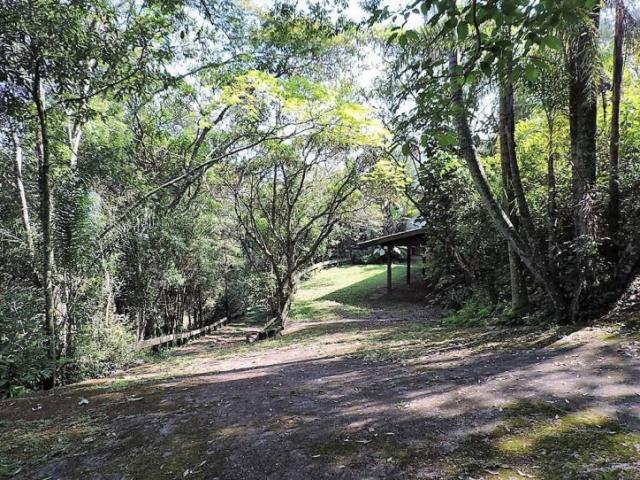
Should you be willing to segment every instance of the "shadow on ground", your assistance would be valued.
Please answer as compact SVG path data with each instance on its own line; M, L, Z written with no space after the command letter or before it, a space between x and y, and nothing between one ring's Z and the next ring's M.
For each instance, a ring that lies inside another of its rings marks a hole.
M367 307L367 314L359 318L332 313L333 317L292 322L283 337L251 345L242 343L242 325L234 325L190 344L158 363L140 366L119 377L81 383L46 394L0 402L0 476L22 479L416 479L640 479L640 360L634 337L605 334L601 329L561 330L554 327L505 327L459 328L440 326L437 311L405 305L388 309ZM330 286L317 286L314 302L350 302L351 295ZM78 405L86 397L89 405Z
M290 346L277 340L245 357L219 361L206 358L214 340L210 337L191 345L193 355L207 362L199 373L175 374L120 389L97 392L88 385L2 404L2 438L11 438L14 449L36 448L42 456L14 478L92 478L223 478L228 479L293 478L518 478L518 471L533 478L638 478L638 359L622 358L614 344L554 343L544 348L509 348L523 333L496 332L494 340L462 330L445 334L434 327L433 347L427 346L411 365L388 361L369 361L356 350L339 355L336 348ZM354 321L321 326L310 325L296 333L308 339L334 335L349 335L366 329L373 337L395 331L384 321ZM77 398L86 395L90 402L86 407L77 406ZM13 448L4 446L3 455L10 456Z

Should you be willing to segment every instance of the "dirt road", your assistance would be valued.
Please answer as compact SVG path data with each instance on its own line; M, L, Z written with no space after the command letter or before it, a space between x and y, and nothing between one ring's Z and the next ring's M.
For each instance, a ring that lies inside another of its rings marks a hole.
M336 315L321 321L295 320L284 337L249 346L243 343L241 330L228 327L222 336L208 336L179 349L160 361L136 367L116 377L86 382L28 398L0 401L1 459L17 479L319 479L640 478L640 362L638 337L606 328L587 328L568 334L553 328L440 327L438 312L402 304L392 309L374 308L354 319Z

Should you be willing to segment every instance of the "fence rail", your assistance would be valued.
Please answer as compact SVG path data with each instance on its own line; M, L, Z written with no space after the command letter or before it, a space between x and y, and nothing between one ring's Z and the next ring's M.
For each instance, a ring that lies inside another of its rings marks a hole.
M202 335L218 329L227 323L228 319L229 318L225 317L220 319L209 325L193 330L168 335L164 335L137 342L134 347L136 349L143 349L151 347L163 345L175 341L182 341L192 337Z
M193 330L168 335L164 335L137 342L133 347L138 350L156 346L160 346L172 342L179 342L214 331L223 326L228 322L228 318L225 317L209 325ZM282 330L282 326L277 324L277 319L271 319L258 331L247 334L247 341L253 341L273 336L277 334ZM302 272L301 276L305 276L318 270L328 267L349 263L351 259L344 258L316 263Z
M305 276L318 270L328 267L340 265L345 264L350 262L352 260L349 258L343 258L339 259L329 260L311 265L308 269L304 270L301 276Z

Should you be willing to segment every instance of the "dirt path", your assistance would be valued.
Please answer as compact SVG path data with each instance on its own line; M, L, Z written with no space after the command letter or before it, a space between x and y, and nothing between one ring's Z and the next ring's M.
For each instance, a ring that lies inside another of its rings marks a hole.
M319 479L640 478L640 362L637 338L600 328L579 330L566 337L554 329L440 327L436 311L403 304L388 308L373 307L363 315L350 318L338 314L320 321L295 320L282 338L249 346L242 343L238 329L228 327L224 336L208 336L178 350L160 362L143 365L114 378L85 382L47 394L0 402L1 461L19 461L16 479Z

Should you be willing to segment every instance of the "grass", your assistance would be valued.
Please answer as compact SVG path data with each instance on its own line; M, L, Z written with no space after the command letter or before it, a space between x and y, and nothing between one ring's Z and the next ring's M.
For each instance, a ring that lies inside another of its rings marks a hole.
M319 321L344 317L363 317L370 313L375 302L372 296L378 291L386 288L386 265L363 265L361 266L347 266L328 269L318 272L301 284L292 307L291 317L299 321ZM394 284L403 280L406 271L405 267L400 265L393 265L392 272L392 277Z
M491 478L503 479L524 477L543 480L559 479L639 479L640 473L637 463L640 458L640 435L627 430L614 418L592 408L564 409L546 402L522 400L505 406L503 421L487 436L470 437L458 452L448 460L450 478L461 478L474 477L491 472Z
M358 323L336 322L331 320L361 319L371 315L374 310L383 307L387 310L395 305L406 305L401 294L392 293L391 297L379 298L386 295L386 265L361 265L336 267L316 272L309 278L302 282L292 304L291 319L299 322L318 323L290 333L285 330L285 335L248 345L242 345L206 353L218 359L229 358L248 354L255 351L283 348L320 342L324 344L337 343L347 341L353 344L355 350L372 335L372 331L362 331ZM392 279L395 285L403 284L406 270L404 265L392 265ZM414 272L419 270L415 267Z
M82 449L86 444L82 442L98 440L105 428L104 423L104 418L95 416L81 415L76 417L66 418L62 417L28 421L24 420L19 420L8 422L0 422L0 431L2 431L2 440L0 444L0 478L8 477L27 467L44 463L47 459L61 455L67 455Z
M478 353L493 351L537 348L550 344L561 336L564 330L554 326L543 328L533 326L517 327L496 326L488 327L469 327L445 325L434 323L421 323L413 321L398 321L388 328L376 331L365 343L362 343L356 353L367 360L378 361L390 360L395 361L417 361L422 357L454 349L465 349Z

